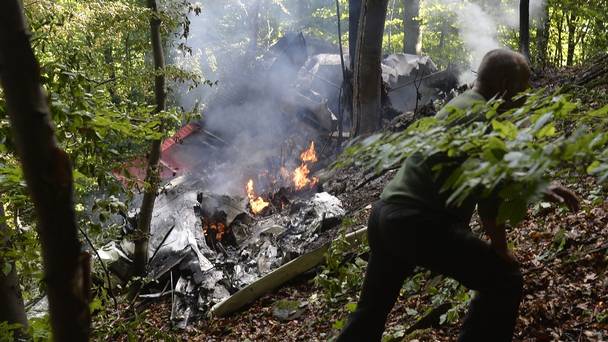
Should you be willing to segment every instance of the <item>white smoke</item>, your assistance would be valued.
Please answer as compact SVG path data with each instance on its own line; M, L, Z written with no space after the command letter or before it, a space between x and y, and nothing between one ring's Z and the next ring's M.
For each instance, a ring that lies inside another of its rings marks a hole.
M485 1L481 4L474 2L454 0L429 0L429 4L440 4L445 6L448 10L456 15L459 34L471 56L470 61L470 68L461 74L460 79L461 83L470 83L474 81L475 77L474 73L479 66L485 54L494 49L506 47L498 40L499 30L501 26L513 29L519 28L519 1L510 0L506 3L500 0L493 0ZM546 0L530 0L530 17L532 25L544 16L544 9L546 5Z
M289 157L283 147L286 141L290 140L294 129L294 117L288 115L278 106L286 101L285 93L292 90L300 66L296 63L286 63L286 58L268 47L282 37L296 35L303 28L298 19L304 7L299 1L292 0L281 2L262 0L201 0L195 4L201 9L198 14L190 13L189 36L184 43L192 50L189 54L177 49L172 55L172 62L184 69L201 75L206 79L218 83L213 86L202 85L193 89L182 87L177 89L175 96L180 106L188 110L198 107L203 118L200 122L206 131L224 141L211 149L206 141L218 142L205 136L189 139L179 147L185 152L175 154L181 165L192 173L200 172L208 182L206 191L242 196L245 180L273 167L278 157ZM297 56L304 56L302 63L306 60L306 51L298 51ZM333 6L333 0L324 0L324 6Z

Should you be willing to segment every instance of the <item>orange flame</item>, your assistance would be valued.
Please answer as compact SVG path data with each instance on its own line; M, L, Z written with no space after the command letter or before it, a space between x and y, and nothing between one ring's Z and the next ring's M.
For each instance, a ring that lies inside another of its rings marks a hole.
M215 240L217 241L221 241L226 231L226 226L222 223L212 223L207 226L207 224L203 229L203 230L205 234L209 234L210 232L208 231L211 231L211 233L215 233Z
M263 201L265 200L261 197L256 197L254 190L254 184L253 179L251 179L247 182L246 189L247 195L251 209L254 214L258 214L259 213L267 207L269 206L269 202Z
M300 167L299 167L294 170L292 179L294 183L296 190L300 190L308 186L313 186L317 183L318 179L316 177L308 178L310 171L308 167L307 163L314 163L318 161L316 154L314 142L312 140L309 148L303 151L300 155L301 163Z
M311 141L311 144L309 148L300 154L300 158L302 162L307 162L314 163L318 161L316 154L315 148L314 141Z
M312 186L316 184L318 180L316 177L312 177L312 179L307 178L310 172L306 163L302 163L300 167L296 168L293 174L293 180L296 190L300 190L308 186Z

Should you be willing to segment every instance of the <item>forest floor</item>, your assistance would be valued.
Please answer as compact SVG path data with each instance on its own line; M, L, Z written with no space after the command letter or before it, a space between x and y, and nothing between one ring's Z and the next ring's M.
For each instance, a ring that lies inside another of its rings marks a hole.
M508 232L514 253L521 265L525 280L524 293L515 334L514 341L608 341L608 190L584 175L561 175L560 179L579 194L583 201L583 209L577 213L570 213L566 209L547 203L540 203L530 208L528 218ZM152 303L145 309L131 332L139 340L236 341L325 341L335 337L358 296L359 286L342 286L342 291L330 292L314 280L315 273L296 279L276 291L261 298L245 309L226 318L202 319L182 331L173 330L170 323L171 301L167 299ZM388 320L384 340L389 341L455 341L471 293L450 280L422 271L407 282ZM354 191L346 185L339 196L348 212L352 213L349 219L351 224L365 225L370 204L377 199L383 187L395 172L390 172ZM431 327L408 333L408 329L427 313L447 302L452 308ZM278 302L286 300L298 303L300 308L295 318L288 321L279 320L273 312ZM583 94L581 100L591 107L606 105L605 100L598 102L596 96ZM557 81L556 75L542 75L538 82L543 86ZM364 267L354 267L355 284L360 284ZM117 330L101 339L130 340L126 334L115 336ZM344 169L341 178L350 179L362 176ZM348 260L364 259L366 254L360 253ZM472 230L478 232L479 226L474 219ZM567 80L569 76L562 73L559 80ZM568 70L569 75L575 75L576 70ZM155 337L151 337L150 331L155 331ZM604 100L607 91L602 89Z
M531 208L529 218L508 233L515 255L520 262L525 279L524 295L514 341L608 341L608 202L592 181L585 179L577 184L571 184L584 199L584 209L574 214L563 209L545 204ZM170 320L171 305L170 300L155 303L147 309L148 313L143 319L140 336L146 336L146 327L154 327L170 334L175 340L194 341L325 341L337 335L339 323L349 314L345 305L356 301L357 289L353 288L335 301L326 300L322 289L309 278L302 277L271 294L264 296L244 310L225 318L199 321L181 332L171 331ZM430 329L418 330L406 337L405 330L420 318L419 312L426 312L437 300L437 290L451 285L421 272L417 293L403 291L387 322L386 341L454 341L462 320L462 314L454 322L446 322ZM301 316L287 322L277 319L273 312L274 304L284 300L294 301L302 304ZM368 194L370 199L376 198L385 179L360 192ZM458 298L442 297L448 303L464 306ZM359 220L364 220L367 210L362 210L357 216Z

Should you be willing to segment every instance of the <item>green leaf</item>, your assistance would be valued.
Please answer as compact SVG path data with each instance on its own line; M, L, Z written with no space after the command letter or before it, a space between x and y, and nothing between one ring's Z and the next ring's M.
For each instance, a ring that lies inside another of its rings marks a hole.
M552 137L556 135L557 131L555 126L554 123L549 123L536 132L536 137L540 139L547 137Z
M352 303L348 303L345 305L345 309L350 313L354 312L355 311L357 307L357 303L351 302Z
M592 111L587 114L588 115L592 117L608 117L608 105L605 106L599 109Z
M343 319L341 319L336 321L332 324L332 328L336 330L340 330L344 327L345 323L345 320Z
M515 139L517 136L518 130L516 126L511 122L507 121L502 121L502 122L494 119L493 121L492 119L492 126L495 131L497 131L500 136L511 140Z
M13 268L11 263L7 262L6 261L3 265L2 269L2 273L6 276L8 276L10 272L11 272Z

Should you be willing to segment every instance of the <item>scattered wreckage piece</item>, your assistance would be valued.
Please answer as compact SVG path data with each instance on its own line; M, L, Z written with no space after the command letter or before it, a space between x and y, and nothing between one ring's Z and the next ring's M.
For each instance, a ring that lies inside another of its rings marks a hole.
M221 317L237 311L262 296L276 289L290 280L303 273L317 266L323 262L325 254L331 245L331 242L326 242L325 244L311 252L305 254L283 265L270 273L247 286L223 301L213 306L209 313L210 317ZM352 243L362 238L368 232L366 227L345 235L345 239Z
M315 266L324 255L318 248L325 246L334 234L332 230L339 225L345 212L339 199L327 193L316 193L311 196L309 190L301 192L281 193L279 197L289 197L286 205L276 208L263 216L251 215L246 197L219 195L200 191L206 188L204 180L193 176L184 176L175 179L165 185L157 200L151 228L149 276L153 280L139 298L151 299L170 294L172 299L172 321L177 328L184 328L194 320L205 316L214 306L301 256L317 251L312 261ZM116 245L108 246L107 260L128 264L128 252ZM295 269L289 272L290 278L311 267L305 265L304 270ZM288 269L301 264L301 259L289 265Z

